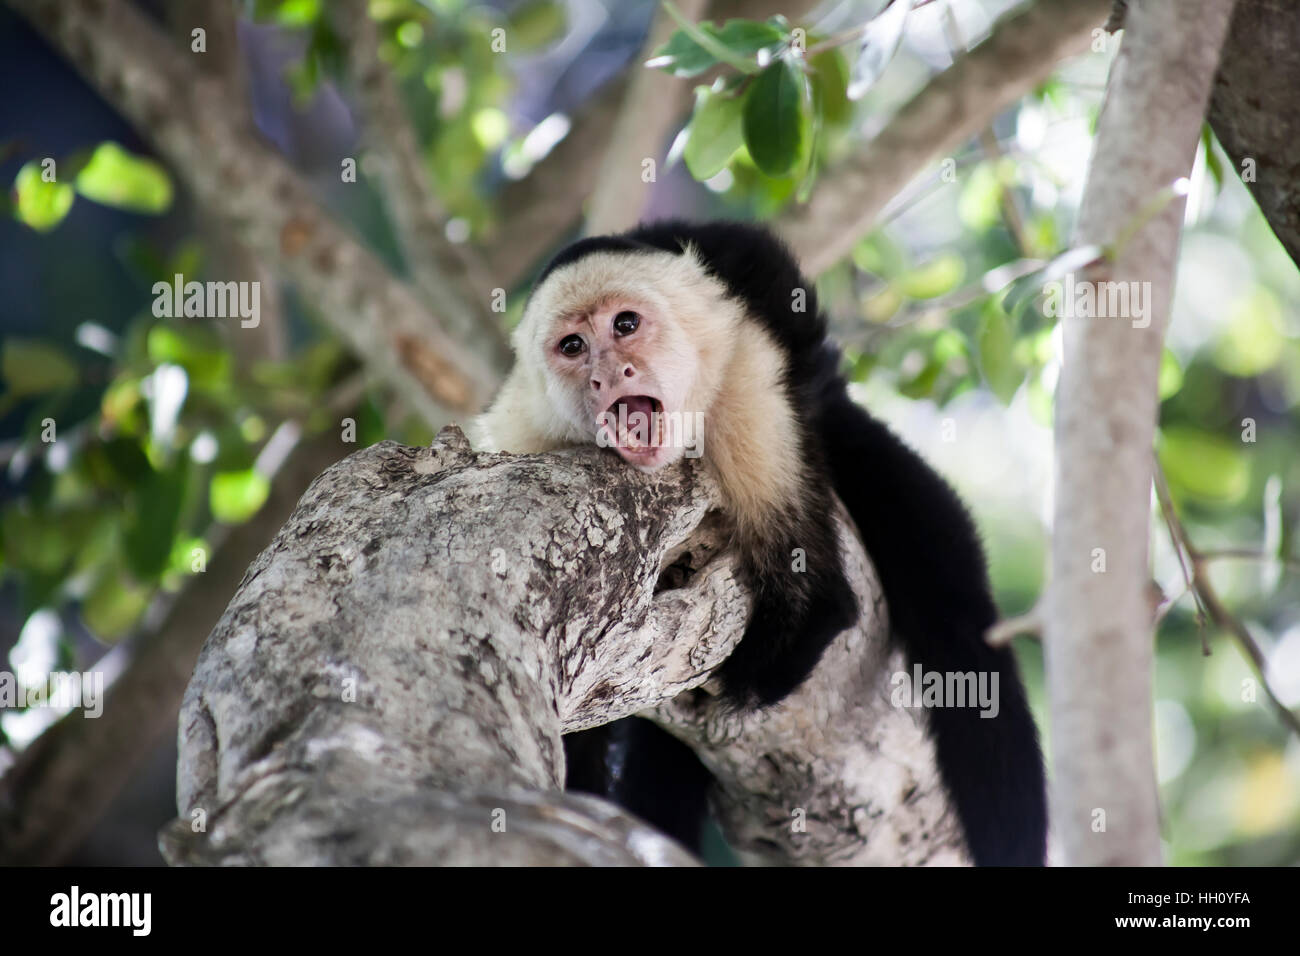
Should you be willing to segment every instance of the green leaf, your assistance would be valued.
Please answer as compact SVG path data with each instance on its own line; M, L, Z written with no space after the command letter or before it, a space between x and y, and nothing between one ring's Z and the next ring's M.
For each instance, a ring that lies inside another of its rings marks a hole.
M983 233L1001 220L1001 199L1003 187L993 163L985 162L975 167L967 177L958 201L958 215L963 225L978 233Z
M19 501L4 511L0 524L0 535L6 564L12 568L52 575L57 574L72 556L75 546L55 523L48 520L48 514L31 511L27 503Z
M688 138L683 154L686 165L694 178L701 181L709 179L725 167L743 143L742 122L743 98L701 88L695 111L689 127Z
M847 96L847 86L849 78L849 69L847 63L839 49L830 49L809 58L810 76L816 107L827 124L831 126L842 126L852 118L853 106Z
M559 39L564 34L567 19L564 5L550 0L526 0L510 12L508 20L508 34L512 51L528 52L547 46Z
M885 323L893 317L903 305L903 297L892 283L888 283L861 301L860 306L862 314L868 321L875 323Z
M1161 363L1158 375L1158 399L1163 402L1180 391L1184 380L1183 370L1175 355L1167 348L1162 351Z
M149 330L146 341L149 358L156 364L175 364L184 368L191 383L198 387L213 389L229 387L231 368L231 357L224 349L220 336L212 326L172 326L158 323Z
M320 0L282 0L276 7L274 11L274 18L280 25L298 28L309 26L317 20L320 14Z
M1284 334L1287 324L1282 306L1275 295L1266 287L1258 286L1245 296L1234 301L1229 311L1221 333L1213 347L1213 357L1219 368L1232 375L1249 378L1263 374L1279 362L1285 353L1288 337Z
M124 636L139 619L147 608L150 594L148 590L140 587L129 579L120 569L110 569L96 583L81 605L81 616L90 630L101 639L110 640Z
M1162 431L1159 443L1159 457L1170 482L1192 496L1219 503L1232 503L1241 500L1250 487L1250 469L1240 445L1215 435L1184 427L1170 427Z
M1202 129L1201 142L1207 169L1214 181L1217 190L1221 191L1224 184L1224 172L1222 164L1214 148L1215 140L1210 123L1204 123Z
M786 41L787 33L772 22L762 23L738 19L728 20L719 28L708 22L697 25L689 22L670 3L664 6L681 26L665 44L654 51L646 66L651 68L666 69L677 77L694 77L720 63L726 63L744 73L757 73L759 68L756 61L759 51L776 47Z
M38 162L33 161L24 165L18 172L14 185L17 198L15 213L17 219L39 232L46 232L57 226L67 214L76 198L72 186L62 183L45 181L42 177L42 167Z
M727 20L720 28L710 30L717 40L735 54L747 56L756 56L759 51L777 46L787 40L787 32L770 21L761 23L742 19Z
M985 380L991 390L1004 405L1009 405L1024 378L1024 369L1014 361L1014 341L1008 316L994 298L990 298L982 312L977 339L979 364Z
M242 523L257 513L266 500L271 488L268 479L251 468L242 471L218 473L212 477L209 495L210 508L215 519L227 523Z
M125 529L123 541L131 570L142 579L154 578L165 568L178 528L184 500L188 459L181 459L181 467L152 473L135 489L132 495L134 509Z
M899 290L906 296L916 299L926 299L935 298L949 293L961 282L965 275L965 264L961 257L950 252L941 254L925 264L902 274L895 280Z
M0 359L0 365L9 396L26 396L42 394L76 385L79 377L77 365L56 346L39 341L19 339L9 339L3 343L3 355Z
M877 230L858 242L852 252L852 259L856 267L865 272L885 278L891 278L902 272L906 267L906 258L900 247L882 230Z
M752 83L746 95L743 110L743 131L745 144L757 167L765 174L772 177L782 177L795 166L808 145L808 127L806 106L807 79L791 61L783 59L770 64Z
M152 470L147 456L137 441L127 437L118 436L105 441L102 447L103 456L117 479L128 486L140 485L147 480Z
M164 168L153 160L132 155L115 143L106 142L99 145L84 168L76 175L76 190L84 197L105 205L133 212L155 214L162 213L170 206L173 194L171 182Z
M675 76L683 78L695 77L709 69L718 62L714 56L698 44L687 34L679 30L674 33L665 44L655 50L644 66L654 69L666 69Z

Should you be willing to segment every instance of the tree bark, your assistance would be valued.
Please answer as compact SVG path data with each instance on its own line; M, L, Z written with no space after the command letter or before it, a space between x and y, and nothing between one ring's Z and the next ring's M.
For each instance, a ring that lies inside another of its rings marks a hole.
M1237 0L1210 101L1209 121L1240 177L1246 170L1245 160L1254 162L1247 184L1267 220L1292 259L1300 266L1300 6L1292 0Z
M273 478L271 494L257 517L219 537L205 571L195 576L164 610L161 621L111 652L128 663L107 687L103 712L97 719L87 718L81 709L68 713L30 744L0 779L0 865L54 865L79 845L154 746L174 729L176 714L204 638L220 618L228 596L237 587L248 564L268 542L268 528L287 520L307 483L347 450L334 432L303 441Z
M1045 648L1054 774L1052 820L1064 848L1064 862L1071 865L1152 865L1161 862L1151 716L1152 620L1147 598L1152 446L1158 409L1157 381L1184 206L1181 200L1170 202L1142 225L1142 219L1176 179L1189 175L1232 0L1147 0L1128 9L1122 46L1111 71L1077 229L1078 245L1112 246L1113 256L1077 279L1106 299L1109 282L1146 290L1146 317L1063 315L1064 364L1057 396L1055 491L1051 580L1045 600Z
M204 648L181 710L178 818L163 834L163 852L171 863L685 863L690 855L601 801L559 791L565 774L560 735L648 710L697 748L719 779L717 801L726 832L742 851L779 862L958 862L964 854L917 712L889 706L889 675L902 664L888 647L879 589L855 535L843 534L846 557L863 604L861 623L838 638L807 684L788 701L760 714L730 715L717 704L709 676L742 634L749 607L724 525L716 516L717 488L692 462L644 476L595 447L542 456L475 454L456 429L446 429L430 449L380 443L336 465L315 481L271 546L258 557Z

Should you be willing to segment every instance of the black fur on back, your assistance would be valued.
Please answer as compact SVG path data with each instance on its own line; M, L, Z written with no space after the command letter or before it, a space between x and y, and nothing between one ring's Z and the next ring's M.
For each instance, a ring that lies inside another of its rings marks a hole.
M785 389L805 435L803 468L807 508L792 520L774 521L774 529L742 556L755 604L745 636L720 671L728 697L735 702L764 705L781 700L805 679L832 639L856 619L856 603L844 575L835 533L831 487L844 503L860 533L884 589L893 634L909 660L926 671L999 673L999 713L984 719L976 707L929 708L927 716L941 774L960 819L973 859L979 865L1040 865L1044 862L1047 820L1044 775L1036 731L1012 652L988 646L983 634L997 620L982 549L973 523L956 494L922 459L850 398L813 289L784 245L764 228L739 223L666 221L642 226L621 236L586 239L560 253L542 275L594 251L680 250L691 243L709 269L787 354ZM651 731L596 729L584 746L599 749L601 732L634 743ZM666 820L672 834L687 843L699 826ZM804 548L808 570L798 574L791 569L791 550ZM663 795L675 803L693 798L667 789ZM664 775L642 770L643 776L669 787ZM638 757L629 749L623 758L630 764Z

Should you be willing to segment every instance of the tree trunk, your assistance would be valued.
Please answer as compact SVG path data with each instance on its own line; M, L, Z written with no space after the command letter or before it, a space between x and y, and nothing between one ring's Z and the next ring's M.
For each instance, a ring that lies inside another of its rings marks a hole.
M1158 408L1157 382L1184 206L1180 199L1158 206L1162 192L1190 172L1232 0L1147 0L1129 7L1122 46L1112 69L1097 134L1078 227L1078 244L1110 246L1112 255L1076 280L1107 302L1110 287L1141 291L1146 315L1063 311L1064 364L1057 398L1055 492L1051 580L1045 600L1045 650L1054 768L1052 819L1069 865L1153 865L1161 860L1151 712L1152 614L1148 599L1152 445Z

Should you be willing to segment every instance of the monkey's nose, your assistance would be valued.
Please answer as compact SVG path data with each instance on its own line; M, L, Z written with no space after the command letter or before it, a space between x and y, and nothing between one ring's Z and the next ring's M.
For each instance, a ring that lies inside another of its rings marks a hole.
M595 391L599 391L601 387L601 382L594 378L590 380L592 386Z
M629 378L635 376L635 370L633 366L629 364L624 368L623 373L624 376Z

